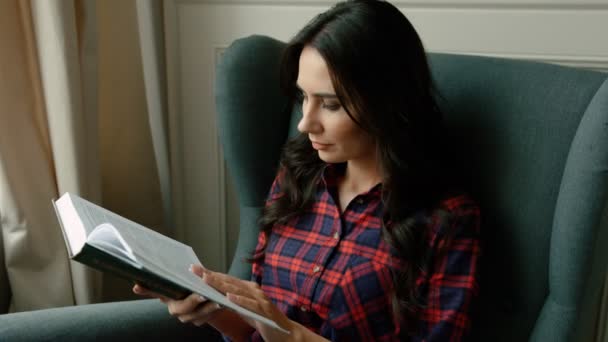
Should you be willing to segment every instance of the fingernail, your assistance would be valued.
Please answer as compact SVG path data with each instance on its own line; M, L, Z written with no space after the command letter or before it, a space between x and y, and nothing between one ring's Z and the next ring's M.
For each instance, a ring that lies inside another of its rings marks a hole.
M194 268L193 270L194 265L192 264L189 265L189 270L190 272L194 272Z
M200 303L201 301L201 303L206 301L206 298L202 296L198 296L197 299Z

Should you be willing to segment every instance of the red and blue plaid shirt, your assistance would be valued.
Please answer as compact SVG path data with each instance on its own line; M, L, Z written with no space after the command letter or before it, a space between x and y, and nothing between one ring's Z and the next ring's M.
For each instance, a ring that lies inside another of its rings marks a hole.
M253 280L260 284L266 295L291 319L332 341L385 341L404 340L409 338L392 314L391 295L393 284L390 269L406 267L407 261L399 259L381 236L381 222L383 207L381 200L381 184L355 197L341 214L332 194L336 194L336 168L330 164L318 185L315 201L307 212L285 224L275 224L267 242L264 234L259 235L257 251L267 243L263 260L253 263ZM470 311L472 302L478 291L477 271L480 252L479 229L479 210L476 204L463 194L442 201L440 207L446 215L435 213L421 217L428 227L427 235L432 259L429 271L417 279L418 291L425 305L421 313L416 335L409 337L414 341L460 341L470 329ZM280 173L272 186L267 205L281 196ZM262 340L256 331L251 340Z

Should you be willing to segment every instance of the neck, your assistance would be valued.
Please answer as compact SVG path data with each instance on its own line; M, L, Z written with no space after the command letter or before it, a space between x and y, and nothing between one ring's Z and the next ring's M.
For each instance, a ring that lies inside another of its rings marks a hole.
M348 160L342 183L345 187L357 193L365 192L371 189L372 187L381 182L382 179L378 164L375 158L365 160Z

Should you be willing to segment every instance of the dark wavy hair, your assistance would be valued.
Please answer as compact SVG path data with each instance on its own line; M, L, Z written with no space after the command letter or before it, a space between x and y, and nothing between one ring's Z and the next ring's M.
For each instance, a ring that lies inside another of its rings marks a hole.
M417 317L421 304L415 285L416 277L427 268L428 261L426 256L429 248L425 240L425 223L414 219L414 215L434 207L446 185L447 177L442 166L442 115L436 103L436 97L423 45L416 31L406 17L395 6L383 1L368 1L359 0L338 3L309 22L288 44L284 53L281 69L282 86L291 100L288 113L298 104L296 83L300 54L305 46L316 48L327 64L337 96L352 120L373 137L376 143L378 160L382 174L382 199L384 206L382 235L397 255L407 261L409 266L403 271L393 271L394 291L392 300L394 313L409 326ZM325 164L311 146L306 134L300 134L287 142L283 150L280 163L281 175L280 182L282 195L264 209L260 222L262 230L268 236L275 224L287 222L309 209L314 200L316 188ZM255 261L263 258L264 248L252 256Z

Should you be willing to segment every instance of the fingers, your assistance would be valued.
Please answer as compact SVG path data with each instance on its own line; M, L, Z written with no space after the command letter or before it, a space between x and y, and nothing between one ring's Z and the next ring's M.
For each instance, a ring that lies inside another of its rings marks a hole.
M139 284L135 284L132 290L134 293L139 295L144 296L155 298L159 298L162 302L166 303L172 299L154 292L150 290ZM202 265L198 265L190 264L189 270L196 275L202 277L206 269Z
M139 284L135 284L132 289L133 292L138 295L150 297L159 299L163 302L165 303L171 299L165 296L159 294L155 292L149 290L143 286Z
M200 277L202 277L204 272L207 270L201 265L196 265L192 264L191 266L190 264L190 271L196 275Z
M239 295L254 296L264 295L260 287L256 282L246 281L223 274L209 271L204 272L203 279L206 283L223 293L231 293Z
M203 273L209 277L212 277L217 280L220 281L232 284L241 283L249 283L256 284L255 282L245 281L241 279L233 277L229 275L223 273L215 272L208 270L204 269Z
M290 320L276 308L272 302L266 296L252 298L250 297L228 293L227 298L234 303L242 307L266 317L268 317L276 322L283 330L291 331ZM257 323L250 320L244 319L251 326L257 329Z
M191 313L177 316L178 319L183 323L191 323L197 326L200 326L206 323L216 315L221 308L218 304L213 302L208 301L201 304Z
M227 298L231 301L251 311L256 312L262 314L266 312L265 304L268 304L267 301L258 299L250 298L245 296L232 293L228 293Z
M143 296L158 298L167 305L169 313L177 318L184 323L191 323L197 326L200 326L208 322L221 309L218 304L208 301L203 297L197 294L191 294L185 298L180 300L175 300L154 292L139 284L135 284L132 289L134 293ZM201 278L208 271L201 265L190 265L190 271Z
M220 308L218 304L209 301L204 297L194 293L181 300L175 300L158 294L149 290L142 285L136 284L133 288L133 292L140 295L158 298L166 304L170 314L174 316L184 323L191 323L197 326L200 326L204 324L215 315Z
M167 302L168 309L170 314L176 316L188 314L192 313L196 309L198 305L207 301L205 298L197 294L194 293L181 300L171 300Z

